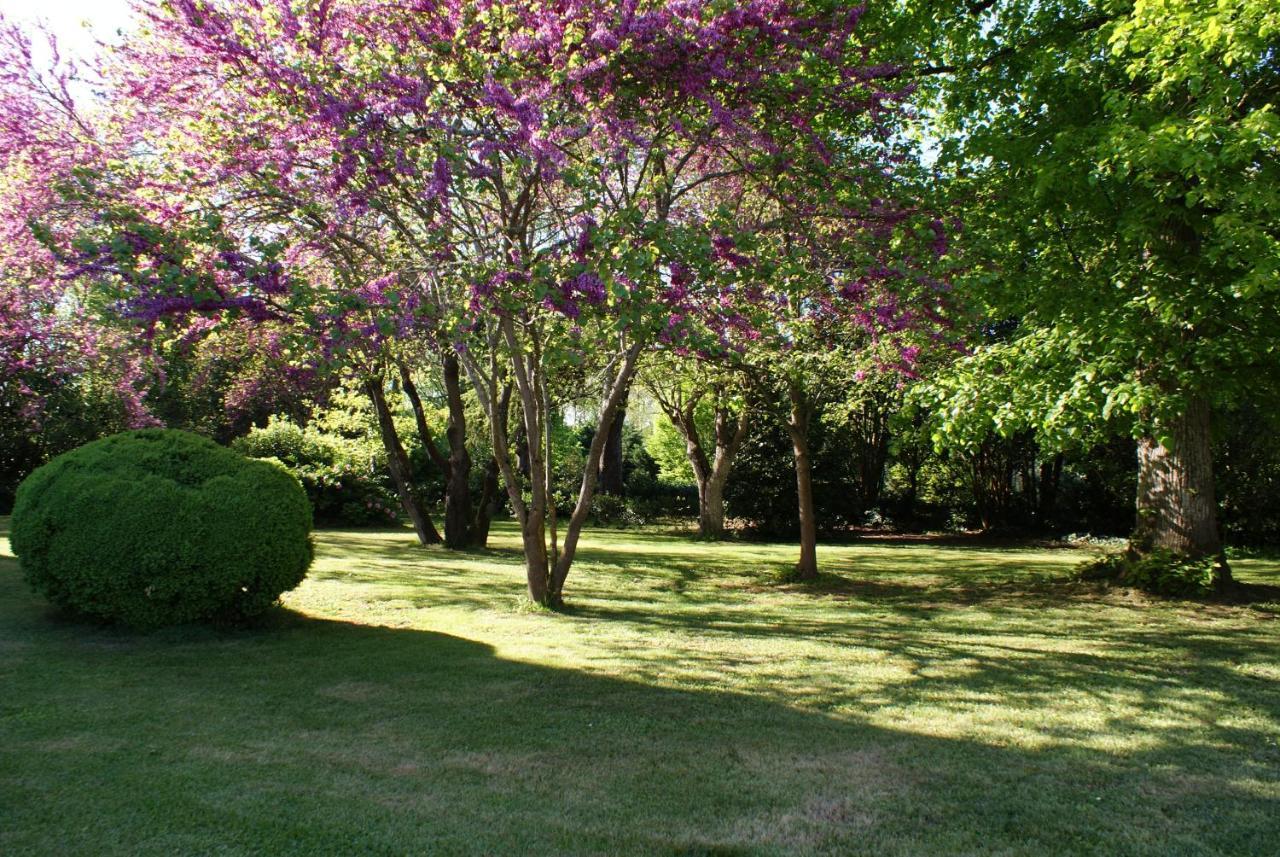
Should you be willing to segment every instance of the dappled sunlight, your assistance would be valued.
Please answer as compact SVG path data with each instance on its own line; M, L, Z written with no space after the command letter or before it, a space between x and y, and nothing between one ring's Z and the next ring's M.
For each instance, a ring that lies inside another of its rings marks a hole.
M0 634L0 673L11 690L0 706L10 737L1 785L25 807L0 843L16 853L42 831L59 830L68 850L94 851L94 819L112 818L133 836L129 853L172 853L184 840L174 831L132 829L133 808L159 788L179 802L165 817L181 831L216 833L228 848L271 847L275 853L535 850L542 853L906 853L1043 852L1068 839L1096 853L1161 853L1171 837L1192 838L1222 852L1259 853L1280 810L1280 702L1274 655L1280 623L1263 608L1154 600L1063 581L1080 553L846 544L823 552L828 577L811 588L772 582L791 557L788 545L705 544L642 533L592 532L568 587L569 607L561 614L527 609L516 532L503 524L488 550L458 553L416 546L408 530L319 531L314 572L269 621L253 629L173 629L146 636L82 625L47 614L19 586L12 561L1 562ZM993 805L1011 825L1004 833L990 826ZM1272 574L1272 566L1256 559L1249 574ZM296 821L285 831L271 826L284 814ZM1134 800L1161 809L1135 815ZM44 800L55 788L73 803Z
M1025 747L1074 746L1113 754L1218 741L1217 730L1264 732L1277 726L1277 711L1252 711L1226 726L1217 713L1235 704L1240 680L1264 681L1275 671L1261 654L1278 636L1272 615L1243 607L1191 605L1071 583L1066 576L1090 552L1066 549L933 545L923 542L846 544L822 549L825 580L809 588L773 582L795 557L791 545L735 543L714 545L642 531L589 532L568 589L569 607L562 615L530 614L519 609L524 570L513 529L497 527L492 550L460 554L416 547L404 532L323 532L314 576L288 603L302 611L361 616L394 626L432 628L491 643L501 658L580 670L666 688L727 690L801 709L926 735ZM1275 564L1252 559L1241 569L1242 576L1275 574Z

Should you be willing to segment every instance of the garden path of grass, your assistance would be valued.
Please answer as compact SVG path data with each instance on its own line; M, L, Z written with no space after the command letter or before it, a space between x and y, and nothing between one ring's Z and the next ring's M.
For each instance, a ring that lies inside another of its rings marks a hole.
M815 588L775 585L771 579L795 559L793 546L738 543L712 546L657 532L589 532L568 585L571 610L555 615L525 608L515 531L502 525L491 550L460 555L416 548L405 531L322 531L312 575L265 626L252 630L177 629L146 636L85 626L53 616L23 585L5 541L0 541L0 854L170 855L177 854L1199 854L1280 855L1280 605L1228 606L1158 600L1061 580L1084 555L1080 551L880 542L821 549L829 578ZM1280 583L1280 563L1248 559L1235 565L1244 580Z

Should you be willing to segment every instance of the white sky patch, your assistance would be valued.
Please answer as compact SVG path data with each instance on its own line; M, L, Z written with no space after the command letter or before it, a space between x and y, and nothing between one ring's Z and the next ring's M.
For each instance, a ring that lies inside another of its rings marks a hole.
M0 15L10 21L18 24L32 34L35 46L41 45L44 40L35 34L34 26L41 21L55 36L60 49L66 56L90 60L99 50L99 42L115 43L119 41L119 31L131 29L133 17L127 0L0 0Z

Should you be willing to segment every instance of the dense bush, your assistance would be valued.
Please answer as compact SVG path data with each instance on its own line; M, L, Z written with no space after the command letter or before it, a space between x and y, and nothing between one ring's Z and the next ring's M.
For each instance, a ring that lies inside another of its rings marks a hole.
M233 443L233 449L252 458L275 459L285 466L301 483L311 504L315 523L336 526L359 526L392 523L398 518L398 504L387 480L384 453L380 447L337 435L299 426L286 420L272 420L266 427L254 429Z
M1192 558L1178 557L1166 551L1157 551L1145 556L1135 556L1126 551L1105 555L1083 565L1076 574L1083 580L1110 580L1162 595L1196 597L1210 594L1214 591L1220 561L1213 557Z
M293 477L277 465L251 460L199 436L172 430L148 429L113 435L65 453L34 471L18 489L11 527L11 544L32 587L57 605L80 614L143 628L221 617L245 617L260 613L303 580L311 560L311 512L304 492Z

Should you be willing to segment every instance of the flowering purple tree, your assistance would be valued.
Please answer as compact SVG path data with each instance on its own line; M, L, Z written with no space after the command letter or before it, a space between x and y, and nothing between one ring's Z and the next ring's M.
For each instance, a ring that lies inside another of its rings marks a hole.
M143 6L148 34L130 44L114 77L117 107L135 138L135 178L123 216L99 220L97 240L79 243L82 270L118 284L138 315L207 312L300 325L326 359L384 366L426 344L468 379L487 416L496 463L522 533L530 598L558 604L590 509L604 441L643 353L658 348L699 355L740 353L760 339L800 348L794 320L858 312L914 319L885 303L899 277L890 263L907 219L883 195L897 157L891 144L904 87L897 67L868 65L857 30L862 9L811 0L755 0L740 4L692 2L457 2L414 6L357 0L309 3L173 0ZM549 434L560 376L598 375L600 418L562 544L549 489ZM527 476L511 457L518 438Z
M51 36L48 40L49 64L40 64L32 38L0 17L0 401L37 423L43 404L42 388L66 384L88 373L109 380L133 425L151 423L144 401L145 361L127 348L129 338L119 326L112 324L73 279L68 277L32 223L41 222L45 239L59 239L73 233L92 213L67 204L57 188L74 178L77 170L111 159L123 142L113 129L82 112L71 92L85 70L61 59Z

